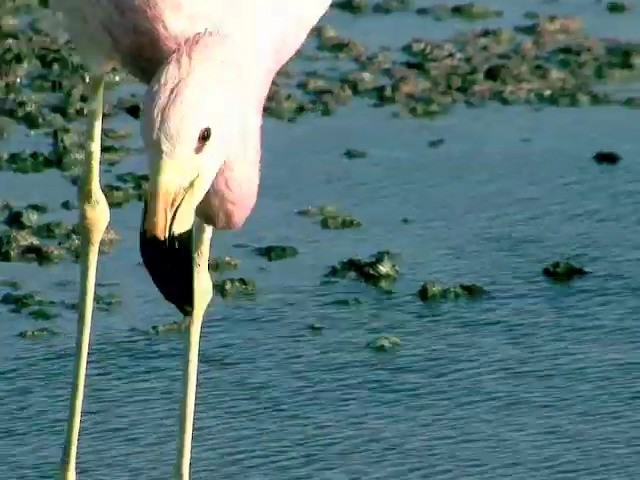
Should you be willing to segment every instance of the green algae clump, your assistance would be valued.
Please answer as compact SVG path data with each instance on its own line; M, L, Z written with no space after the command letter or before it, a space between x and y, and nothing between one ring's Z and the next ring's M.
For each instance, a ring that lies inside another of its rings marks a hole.
M397 337L389 335L381 335L367 342L367 347L373 350L380 352L385 352L392 351L396 349L401 345L401 341Z
M424 302L448 300L452 300L462 298L466 298L475 299L484 296L487 292L484 288L476 284L459 284L451 286L444 286L435 282L424 282L417 293L420 300Z
M341 0L335 3L331 6L337 9L354 15L359 14L367 13L369 10L368 0Z
M188 327L188 322L182 321L177 321L162 325L155 325L150 328L149 332L155 335L177 333L181 333L186 331Z
M626 3L622 1L608 1L606 4L606 10L610 13L615 14L619 14L624 13L630 10L630 6Z
M352 148L348 148L343 152L343 156L348 159L357 159L366 158L368 155L366 151L358 149Z
M296 257L299 254L298 249L292 246L280 245L269 245L264 247L259 247L255 249L256 254L267 259L269 262L280 261L282 260Z
M399 269L395 261L395 255L390 252L386 251L380 251L372 255L369 260L365 260L359 257L352 257L339 262L337 265L331 266L325 277L332 278L347 278L360 280L367 284L377 287L386 288L396 281L399 276Z
M360 228L363 224L350 214L342 213L335 207L326 205L325 206L313 207L309 207L295 211L298 215L313 218L319 218L318 222L323 229L335 230L339 230L355 228Z
M59 334L58 332L48 327L41 327L43 328L31 329L25 330L18 333L18 336L25 339L40 338L50 336L55 336Z
M617 165L622 159L621 155L616 152L612 151L598 151L593 155L593 159L597 164L602 165Z
M341 214L336 215L329 215L323 216L320 220L320 224L323 229L338 230L357 228L361 227L362 223L357 219L349 215Z
M224 298L230 297L249 296L255 295L256 291L256 286L255 281L241 277L237 278L230 278L214 281L214 290Z
M221 258L217 257L211 258L209 262L209 271L220 273L228 271L237 270L239 267L240 262L239 260L229 256L226 256Z
M582 277L590 273L589 271L580 266L574 264L568 261L555 261L543 268L542 272L545 277L558 282L568 282L580 277Z
M10 312L20 313L24 310L34 307L43 307L55 305L55 302L47 300L42 297L38 294L33 292L5 292L0 299L0 304L11 306Z

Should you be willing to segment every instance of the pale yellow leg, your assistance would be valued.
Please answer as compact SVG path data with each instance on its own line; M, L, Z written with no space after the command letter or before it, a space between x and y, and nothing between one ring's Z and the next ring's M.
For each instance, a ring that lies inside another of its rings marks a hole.
M185 344L183 374L183 396L179 421L179 432L175 478L179 480L188 480L190 476L190 469L197 381L200 338L204 314L213 296L213 286L208 266L213 229L196 219L194 227L193 259L194 263L194 297L193 310L185 336Z
M81 237L80 264L80 285L75 363L64 449L61 460L61 479L66 480L76 480L76 463L89 345L94 298L97 264L100 242L110 218L109 208L99 182L104 83L104 77L100 75L90 80L90 102L88 116L88 133L85 162L78 189L80 214L80 233Z

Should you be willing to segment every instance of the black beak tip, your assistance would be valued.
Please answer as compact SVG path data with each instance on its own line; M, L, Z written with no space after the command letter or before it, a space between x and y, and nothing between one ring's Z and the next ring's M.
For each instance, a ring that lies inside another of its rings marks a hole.
M139 247L143 263L156 287L166 300L172 304L185 316L191 315L193 308L193 269L192 250L193 234L191 229L181 234L169 237L166 241L146 235L142 223L139 238ZM147 206L145 201L143 211L143 222L146 214Z

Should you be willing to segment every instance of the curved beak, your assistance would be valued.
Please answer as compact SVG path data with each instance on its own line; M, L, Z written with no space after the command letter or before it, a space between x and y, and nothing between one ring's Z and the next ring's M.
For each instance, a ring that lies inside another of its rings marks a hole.
M147 235L163 240L191 229L195 218L195 210L197 205L194 201L199 175L196 173L188 174L188 169L180 169L177 161L163 159L159 164L157 171L151 171L146 203L147 207L143 223L143 229Z
M143 222L139 237L139 247L142 261L154 284L163 297L177 308L183 316L191 316L193 309L193 230L189 229L181 234L172 235L167 240L161 240L145 232L144 223L148 213L147 200L143 206Z
M210 158L202 163L192 162L182 162L162 157L152 157L150 163L149 183L147 197L144 203L142 223L139 239L139 246L143 262L154 283L165 299L176 306L184 316L191 315L193 307L193 227L197 207L211 186L221 164Z
M166 182L154 185L150 184L147 196L147 209L144 221L144 229L147 235L155 237L161 240L165 240L175 234L183 233L185 230L190 229L195 217L195 209L189 208L186 201L189 193L189 187L172 185ZM186 229L181 227L186 225Z
M192 228L196 214L196 208L209 189L222 163L214 159L219 155L215 155L200 163L163 158L152 160L150 164L149 183L147 197L147 209L143 222L143 230L149 236L164 240L183 233Z

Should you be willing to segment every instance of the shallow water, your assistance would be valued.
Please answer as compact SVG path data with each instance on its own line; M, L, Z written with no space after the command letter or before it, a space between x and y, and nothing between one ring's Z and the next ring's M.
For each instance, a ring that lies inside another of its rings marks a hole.
M619 108L557 109L506 108L456 109L453 114L431 121L402 120L358 102L328 118L306 118L292 125L267 119L264 128L264 168L259 202L245 229L215 236L213 253L241 259L239 274L257 280L256 300L216 300L204 326L192 478L265 479L417 479L504 478L631 479L640 477L640 334L638 330L640 263L636 239L640 215L637 111ZM122 297L122 306L111 313L96 312L79 459L79 476L92 479L168 479L173 465L180 382L181 341L177 335L153 336L144 333L150 326L175 320L177 312L159 296L140 263L137 245L140 203L112 211L113 226L124 236L117 249L100 262L99 280ZM62 446L74 347L75 316L69 311L52 323L64 335L29 341L16 338L16 332L43 324L2 310L0 325L0 479L52 479ZM366 256L382 248L401 253L401 276L391 297L354 282L323 283L327 266L355 254ZM2 275L55 299L76 299L77 267L68 263L44 269L24 264L1 264ZM0 191L7 200L18 203L44 201L53 206L75 194L57 172L22 177L0 172ZM487 300L425 306L414 293L422 281L479 282L492 292ZM322 203L336 204L364 222L360 230L325 231L293 210ZM550 285L539 273L546 263L561 258L572 258L594 272L569 286ZM367 30L342 16L335 21L384 44L409 17L400 14L369 21ZM293 244L301 251L297 258L270 264L237 244L254 245ZM589 14L592 2L567 1L541 7L541 2L524 1L521 8ZM366 341L385 332L399 337L403 343L397 353L378 354L365 348ZM614 149L624 157L617 167L598 167L589 158L598 149ZM346 161L341 154L348 146L367 150L368 158ZM143 158L135 155L118 169L143 169ZM9 142L33 148L38 141L17 134ZM347 308L332 301L359 296L364 304ZM118 118L110 121L137 132L136 122ZM320 335L308 331L311 321L327 326ZM610 31L621 20L599 14ZM428 140L445 138L444 146L430 150ZM454 28L445 21L438 28Z

